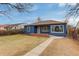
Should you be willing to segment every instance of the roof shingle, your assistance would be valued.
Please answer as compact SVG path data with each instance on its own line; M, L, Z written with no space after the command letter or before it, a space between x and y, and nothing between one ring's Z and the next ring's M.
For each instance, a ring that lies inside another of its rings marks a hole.
M30 25L43 25L54 24L62 24L67 22L63 22L51 20L45 20L47 21L42 21L33 23Z

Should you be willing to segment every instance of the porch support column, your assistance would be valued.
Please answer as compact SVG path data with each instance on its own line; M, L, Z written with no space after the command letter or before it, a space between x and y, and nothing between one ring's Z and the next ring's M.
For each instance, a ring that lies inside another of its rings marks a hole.
M37 33L40 34L40 27L37 28Z

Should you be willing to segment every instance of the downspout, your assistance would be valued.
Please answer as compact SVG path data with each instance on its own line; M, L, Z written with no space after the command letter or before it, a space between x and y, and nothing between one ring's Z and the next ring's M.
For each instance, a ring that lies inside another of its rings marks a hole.
M66 27L66 33L67 35L65 36L68 36L68 19L65 19Z

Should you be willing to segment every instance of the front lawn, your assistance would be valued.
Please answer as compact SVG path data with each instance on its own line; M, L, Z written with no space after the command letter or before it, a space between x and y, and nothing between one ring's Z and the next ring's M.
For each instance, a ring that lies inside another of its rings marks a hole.
M48 38L44 37L41 37L31 36L19 34L17 34L15 35L1 36L0 37L0 55L22 55L33 49L35 47L46 40Z

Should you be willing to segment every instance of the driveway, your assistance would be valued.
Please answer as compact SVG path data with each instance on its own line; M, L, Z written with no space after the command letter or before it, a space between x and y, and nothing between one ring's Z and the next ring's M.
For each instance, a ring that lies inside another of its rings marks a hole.
M58 39L53 40L49 46L39 55L43 56L79 56L79 41L77 40L76 40L65 38L61 39L58 40Z

